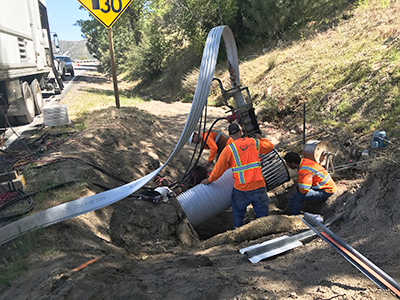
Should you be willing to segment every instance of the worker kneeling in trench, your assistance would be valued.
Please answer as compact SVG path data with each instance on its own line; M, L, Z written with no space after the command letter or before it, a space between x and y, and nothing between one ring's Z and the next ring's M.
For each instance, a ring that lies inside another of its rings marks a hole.
M268 215L268 207L269 199L266 192L266 185L262 173L261 167L260 154L266 154L274 149L274 145L267 139L263 138L258 133L254 134L255 138L246 137L242 137L242 132L240 128L237 124L233 123L228 126L229 135L234 141L225 147L220 156L209 177L202 181L203 184L208 184L218 179L228 168L232 168L234 181L234 186L232 194L233 227L236 228L243 226L243 218L248 205L251 203L258 218L263 217Z
M301 159L299 155L295 152L288 152L284 158L288 166L292 169L298 169L298 182L294 192L291 196L285 209L281 212L282 214L299 215L305 201L316 202L324 202L337 191L337 186L325 168L318 163L310 159L306 158Z

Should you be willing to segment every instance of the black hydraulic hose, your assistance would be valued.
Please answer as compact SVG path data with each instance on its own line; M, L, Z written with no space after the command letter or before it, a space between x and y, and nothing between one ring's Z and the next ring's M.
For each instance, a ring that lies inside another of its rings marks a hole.
M228 97L227 92L228 94L229 90L228 91L223 88L222 82L221 80L217 78L213 78L213 82L214 80L218 82L221 92L222 95L226 106L232 111L234 111L234 108L228 104Z
M186 177L186 176L189 172L189 170L195 156L197 149L197 147L199 143L197 142L191 158L188 165L182 178L174 183L172 183L167 187L172 187L183 182ZM199 132L200 134L202 119L202 117L201 117L199 125ZM197 165L197 162L195 162L195 165ZM201 154L201 150L200 148L200 152ZM206 115L205 118L206 120Z
M73 157L64 157L59 159L58 159L53 162L48 163L43 165L32 167L33 169L37 169L42 168L46 166L51 165L58 162L69 159L73 159L85 164L96 169L100 171L104 174L109 176L122 182L125 184L129 183L131 181L128 181L96 165L86 162L83 160L79 158Z
M0 211L5 209L10 206L26 198L28 199L28 207L26 208L21 212L10 215L2 216L0 216L0 221L2 221L6 220L20 216L29 212L33 209L34 205L33 200L31 196L32 196L40 192L41 192L56 188L70 184L74 184L82 181L72 180L74 181L70 181L60 184L45 188L44 190L29 192L31 193L27 193L22 190L17 191L19 195L16 197L8 201L0 207Z
M226 120L226 117L220 117L222 118L218 118L214 121L209 129L208 134L207 134L205 139L204 142L202 140L202 145L197 159L196 159L195 163L189 171L185 172L185 173L181 180L178 181L169 185L168 187L173 187L177 185L178 184L180 184L186 180L193 172L198 163L199 160L204 149L204 145L205 145L208 138L210 134L212 129L217 122L222 120Z
M28 194L27 194L22 190L18 190L18 196L8 201L0 207L0 210L3 210L8 207L15 203L16 203L26 198L28 203L28 207L23 210L23 211L16 213L4 216L0 216L0 221L2 221L14 218L25 214L29 212L33 209L34 205L32 197L31 198L32 193Z
M109 176L122 182L125 184L130 183L130 181L128 181L110 172L109 172L103 168L100 167L93 164L83 161L81 161L87 165L92 167L100 171L104 174Z

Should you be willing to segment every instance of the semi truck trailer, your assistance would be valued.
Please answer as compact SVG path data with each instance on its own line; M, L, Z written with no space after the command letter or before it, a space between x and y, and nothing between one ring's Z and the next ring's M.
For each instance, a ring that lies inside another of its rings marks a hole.
M50 91L56 93L61 93L63 85L58 68L58 62L54 58L54 54L59 50L57 34L50 31L45 0L1 0L0 5L1 16L0 21L0 126L31 124L35 116L42 113L43 103L42 91Z

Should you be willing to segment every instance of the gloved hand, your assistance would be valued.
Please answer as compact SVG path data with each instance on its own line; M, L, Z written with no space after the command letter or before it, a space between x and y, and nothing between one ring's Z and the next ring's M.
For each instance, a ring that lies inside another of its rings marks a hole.
M204 162L204 166L208 168L209 167L211 166L213 162L211 161L212 162L208 161L205 163Z
M206 178L202 180L201 183L206 185L209 184L208 178Z

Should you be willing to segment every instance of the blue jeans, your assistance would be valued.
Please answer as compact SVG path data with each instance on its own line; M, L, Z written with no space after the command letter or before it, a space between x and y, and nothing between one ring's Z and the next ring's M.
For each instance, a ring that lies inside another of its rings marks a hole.
M243 219L246 209L249 204L252 204L254 210L257 218L263 217L268 215L268 205L269 199L266 193L266 188L262 187L251 191L241 191L234 188L232 194L232 201L233 223L233 227L236 228L243 226Z
M299 191L293 194L292 195L289 199L287 206L287 208L289 208L290 215L299 215L302 208L305 201L325 201L328 197L332 195L332 193L328 193L322 190L312 190L311 188L307 194L303 194Z

